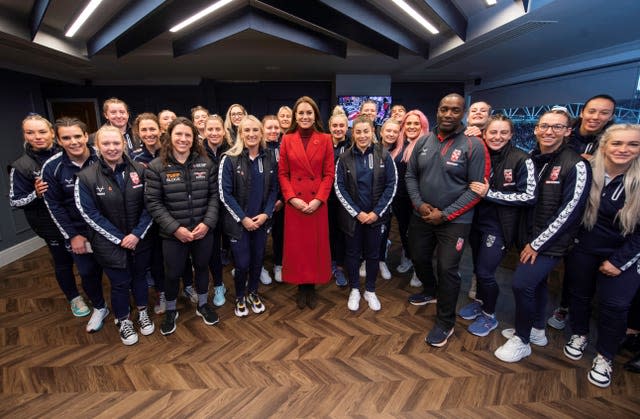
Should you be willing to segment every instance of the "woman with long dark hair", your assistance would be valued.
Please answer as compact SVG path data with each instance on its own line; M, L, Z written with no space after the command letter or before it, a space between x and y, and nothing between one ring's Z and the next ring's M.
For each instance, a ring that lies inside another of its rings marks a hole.
M333 151L331 137L323 132L318 106L310 97L302 96L296 102L293 109L294 120L288 132L283 137L280 150L279 175L280 184L285 203L284 251L283 262L283 281L298 285L297 306L302 309L306 305L313 309L318 304L314 285L328 282L331 277L331 259L329 245L329 239L327 201L332 188L334 176Z
M208 325L216 324L219 320L218 315L208 303L208 286L209 282L208 263L211 256L213 241L212 231L216 226L218 218L217 168L206 155L200 143L197 139L198 131L189 119L179 116L168 128L168 139L163 146L160 157L150 162L146 175L145 203L150 214L159 226L160 234L163 239L163 250L165 269L166 312L161 328L161 334L166 335L175 332L178 315L176 304L180 277L189 254L192 258L197 296L197 306L196 313Z

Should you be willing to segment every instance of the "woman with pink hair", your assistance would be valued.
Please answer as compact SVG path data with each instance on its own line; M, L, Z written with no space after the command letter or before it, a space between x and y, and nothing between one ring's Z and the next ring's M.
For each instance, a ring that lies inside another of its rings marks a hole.
M406 273L412 268L411 255L409 254L408 237L408 228L412 210L412 205L406 188L405 175L408 160L418 139L423 136L429 134L429 123L427 117L419 110L414 109L405 114L401 124L401 129L396 147L390 152L391 156L394 160L398 173L398 180L397 191L392 204L392 210L398 222L399 232L403 248L403 252L400 263L396 270L401 273ZM421 285L414 272L410 285L416 287L420 287Z

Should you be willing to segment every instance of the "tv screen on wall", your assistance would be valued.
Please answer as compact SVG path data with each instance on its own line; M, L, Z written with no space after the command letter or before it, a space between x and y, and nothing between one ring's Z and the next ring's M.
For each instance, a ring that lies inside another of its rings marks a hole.
M390 116L392 101L392 96L338 96L338 104L344 109L349 121L349 127L352 127L352 121L360 115L360 109L363 102L367 100L372 100L376 102L377 106L377 116L375 122L376 125L380 125Z

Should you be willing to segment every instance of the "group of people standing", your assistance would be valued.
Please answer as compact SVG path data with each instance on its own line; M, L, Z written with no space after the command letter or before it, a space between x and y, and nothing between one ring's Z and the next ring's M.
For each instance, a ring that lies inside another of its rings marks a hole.
M102 293L102 272L111 283L111 304L123 344L130 345L156 329L149 313L149 285L157 291L155 313L164 315L159 331L166 336L177 330L179 285L207 326L219 322L215 309L227 301L221 270L228 251L234 259L235 315L242 317L267 310L259 294L259 282L272 282L263 265L268 233L272 234L275 280L298 285L296 303L300 309L317 306L316 286L334 278L338 286L348 286L347 309L358 312L362 298L373 312L382 309L375 287L377 276L392 278L385 261L392 215L396 216L403 252L398 272L415 271L410 284L423 290L408 297L413 305L436 304L436 319L425 340L430 346L444 347L454 332L460 284L459 264L467 242L472 250L477 291L472 302L461 307L457 314L470 322L468 332L485 337L499 325L495 315L499 291L495 271L510 248L521 252L512 283L516 303L515 328L501 331L508 341L494 352L504 362L516 362L532 354L530 344L544 346L548 275L564 259L563 302L552 318L569 313L572 335L563 352L571 359L580 359L587 346L591 298L597 294L599 311L597 353L587 379L602 388L611 382L612 361L626 333L628 341L639 340L637 324L640 280L640 200L640 125L612 125L615 100L604 94L588 99L577 122L561 106L543 113L534 128L538 146L530 155L510 144L514 123L503 115L491 115L491 106L481 101L466 110L464 97L449 93L438 104L435 128L421 111L393 105L390 119L375 127L376 102L366 101L351 127L344 111L337 107L329 120L329 134L325 133L315 100L305 96L260 121L239 104L229 106L225 119L197 106L189 119L168 111L140 114L130 127L127 104L115 98L106 101L103 110L107 123L92 135L79 119L61 118L54 126L40 115L29 115L22 124L26 153L11 165L10 205L23 208L31 226L46 242L54 261L56 278L75 316L90 316L86 331L99 331L110 312ZM72 269L75 262L92 311L78 291ZM213 276L213 299L209 301L209 276ZM137 315L131 315L131 295ZM360 277L366 278L361 295Z

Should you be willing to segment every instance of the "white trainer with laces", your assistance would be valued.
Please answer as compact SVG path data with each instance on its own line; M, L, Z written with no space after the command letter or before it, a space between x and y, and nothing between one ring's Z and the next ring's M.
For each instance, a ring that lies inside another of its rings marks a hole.
M283 282L282 281L282 266L280 265L275 265L274 268L274 280L279 283Z
M391 273L386 263L382 261L380 262L379 263L379 270L381 275L383 279L388 280L390 280L392 276L391 277Z
M608 387L611 383L612 367L612 362L603 356L599 354L593 359L592 367L588 374L588 381L593 384L599 387L604 388Z
M93 333L99 331L103 326L105 318L109 315L110 311L106 306L100 309L94 308L93 312L87 324L86 329L87 333Z
M361 297L359 289L353 288L350 293L348 300L348 306L349 310L354 311L358 311L360 299Z
M381 304L375 292L364 291L364 300L367 301L369 308L373 311L379 311L381 308Z
M409 284L412 287L419 288L423 286L421 281L418 278L415 272L414 272Z
M269 285L272 283L272 279L268 271L263 266L261 272L260 277L260 281L265 285Z
M403 252L402 256L401 257L400 264L396 267L397 272L401 273L405 273L409 271L413 266L411 259L407 258Z
M526 357L531 355L531 345L523 343L519 336L514 335L503 345L496 350L494 354L497 358L505 362L513 363L521 360Z
M540 329L532 328L530 334L530 343L537 346L543 347L548 344L548 340L545 333L545 329ZM503 330L501 333L505 338L509 339L515 335L515 328L508 328Z

